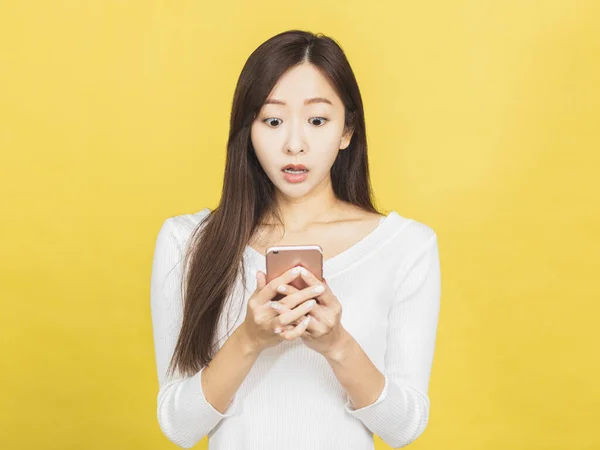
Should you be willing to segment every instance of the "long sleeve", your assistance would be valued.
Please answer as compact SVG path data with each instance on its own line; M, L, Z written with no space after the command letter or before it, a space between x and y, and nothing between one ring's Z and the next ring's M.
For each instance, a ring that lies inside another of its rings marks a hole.
M167 369L175 348L182 322L182 314L183 308L181 286L183 259L183 245L177 237L173 218L168 218L163 224L158 234L153 258L151 278L151 312L159 390L157 400L157 416L159 425L162 431L169 440L183 448L191 448L210 432L222 419L231 415L235 407L235 400L222 415L206 399L202 390L201 379L202 369L192 376L183 378L176 370L174 375L167 377Z
M351 415L361 420L368 429L379 436L389 445L394 448L402 448L415 440L424 432L429 419L430 403L428 395L428 388L433 359L440 305L441 287L440 264L437 237L434 231L426 227L428 237L425 244L404 271L395 281L395 297L389 313L387 345L385 356L385 387L376 402L359 409L354 409L349 401L344 408Z

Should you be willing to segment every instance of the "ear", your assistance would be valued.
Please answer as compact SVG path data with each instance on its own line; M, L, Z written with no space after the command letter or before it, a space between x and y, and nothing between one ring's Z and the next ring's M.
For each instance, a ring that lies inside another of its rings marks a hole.
M355 130L351 129L345 132L340 141L340 150L345 150L349 145L354 131Z

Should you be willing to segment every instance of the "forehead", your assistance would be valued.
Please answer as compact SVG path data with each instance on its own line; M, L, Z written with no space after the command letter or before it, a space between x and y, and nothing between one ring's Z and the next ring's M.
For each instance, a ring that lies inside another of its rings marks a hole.
M308 104L319 104L331 107L342 107L341 100L326 78L312 64L307 63L294 67L282 75L267 98L267 101L275 99L286 103L281 107L304 107L306 99L314 99ZM327 99L331 104L324 102L318 101L317 98Z

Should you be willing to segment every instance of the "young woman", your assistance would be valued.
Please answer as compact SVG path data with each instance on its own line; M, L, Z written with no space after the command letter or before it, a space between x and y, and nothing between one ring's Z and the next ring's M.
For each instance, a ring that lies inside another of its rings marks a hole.
M273 449L374 449L373 433L395 448L404 447L422 434L428 422L430 409L428 393L440 303L440 268L436 233L429 226L394 212L382 216L372 204L363 106L357 82L341 47L331 38L293 29L270 38L251 54L240 75L233 100L222 198L217 208L167 218L158 233L151 276L151 309L159 386L157 409L159 426L170 441L189 449L207 435L210 450ZM289 271L267 284L265 280L265 248L279 244L319 244L324 250L323 281L308 272ZM301 276L309 286L299 291L288 283ZM286 295L281 301L271 301L280 292Z

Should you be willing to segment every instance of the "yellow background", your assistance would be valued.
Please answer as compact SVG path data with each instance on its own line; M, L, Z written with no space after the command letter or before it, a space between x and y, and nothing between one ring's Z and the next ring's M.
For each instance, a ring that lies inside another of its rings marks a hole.
M439 450L600 449L597 427L600 392L597 324L600 316L599 263L599 157L600 3L596 0L367 2L359 1L297 2L105 1L2 1L0 5L0 181L2 189L0 314L2 407L0 411L0 449L175 449L159 430L156 415L157 386L149 307L149 281L152 255L158 230L166 217L216 206L220 195L231 101L236 80L247 57L262 41L291 27L326 33L340 42L353 66L364 98L373 182L379 206L429 224L439 235L443 286L441 314L430 391L432 406L429 427L411 448ZM377 449L390 448L376 437Z

